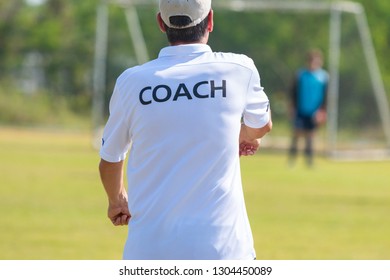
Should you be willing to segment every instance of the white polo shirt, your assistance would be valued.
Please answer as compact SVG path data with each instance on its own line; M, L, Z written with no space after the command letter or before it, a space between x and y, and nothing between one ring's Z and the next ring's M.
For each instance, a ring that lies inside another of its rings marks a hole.
M241 116L248 127L261 128L269 122L269 101L260 84L260 77L252 60L244 55L212 52L209 46L204 44L192 44L162 48L158 58L143 65L128 69L118 79L110 103L110 115L104 131L103 142L100 154L105 161L117 162L125 159L131 143L127 169L129 208L131 215L128 236L124 251L124 259L254 259L255 255L251 230L246 211L241 181L238 142Z

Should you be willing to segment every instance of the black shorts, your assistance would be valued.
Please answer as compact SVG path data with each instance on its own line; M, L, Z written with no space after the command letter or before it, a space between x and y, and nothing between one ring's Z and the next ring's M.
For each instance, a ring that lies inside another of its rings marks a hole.
M311 131L315 130L317 126L314 116L308 116L296 115L295 119L294 120L294 128L298 130Z

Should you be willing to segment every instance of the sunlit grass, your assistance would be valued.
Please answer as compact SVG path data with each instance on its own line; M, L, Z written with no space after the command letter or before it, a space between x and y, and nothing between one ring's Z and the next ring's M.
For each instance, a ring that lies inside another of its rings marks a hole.
M243 159L243 173L248 209L255 234L256 248L259 259L390 259L390 219L388 214L390 210L390 178L388 174L390 167L390 162L336 162L318 158L315 169L309 169L302 163L292 168L288 168L285 156L264 156L260 154L255 157Z
M0 163L1 176L0 197L0 224L2 229L0 233L0 259L121 259L122 249L126 233L126 228L114 228L106 217L106 202L105 195L100 183L97 171L98 157L97 151L92 148L89 133L70 133L1 129L0 151L2 159Z
M261 150L255 157L241 158L243 181L248 211L253 229L258 259L390 259L390 162L336 162L318 157L314 170L306 168L303 161L298 161L295 167L289 168L284 154L271 154ZM0 128L0 181L0 259L120 259L127 229L112 226L106 216L106 198L98 176L97 166L99 159L98 152L92 148L89 132L70 132Z

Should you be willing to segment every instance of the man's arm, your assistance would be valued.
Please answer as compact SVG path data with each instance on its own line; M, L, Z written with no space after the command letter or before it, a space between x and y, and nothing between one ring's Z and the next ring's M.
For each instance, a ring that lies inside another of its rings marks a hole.
M244 124L241 125L241 127L239 139L239 150L240 156L242 155L246 156L255 154L255 152L259 149L260 145L260 141L262 137L270 131L271 131L272 127L272 120L270 119L268 123L264 126L260 128L253 128L249 127Z
M108 198L109 205L108 208L108 216L112 223L116 226L123 225L127 225L129 221L131 216L128 207L128 200L127 193L123 184L123 171L124 161L113 163L101 159L99 166L100 177Z

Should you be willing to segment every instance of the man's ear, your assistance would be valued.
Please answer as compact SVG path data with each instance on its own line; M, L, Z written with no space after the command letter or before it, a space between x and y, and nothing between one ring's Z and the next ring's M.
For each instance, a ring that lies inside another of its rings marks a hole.
M164 34L166 31L165 26L163 21L161 17L161 13L159 12L157 15L157 21L160 29Z
M210 32L214 31L213 30L214 25L213 20L213 10L210 10L209 14L208 15L208 23L207 30Z

